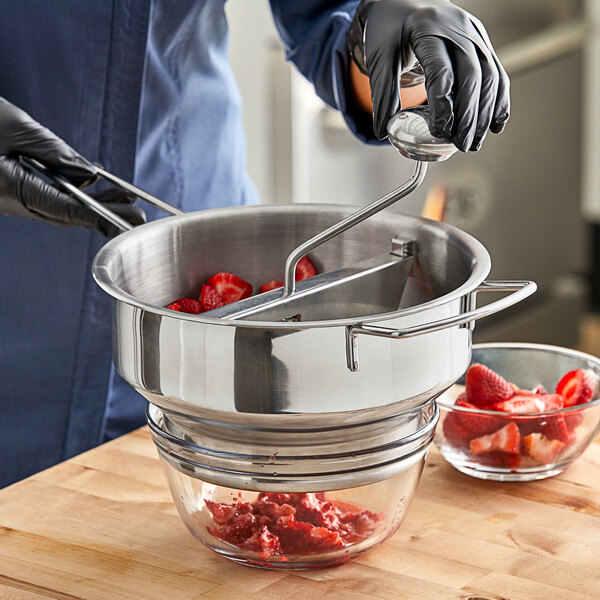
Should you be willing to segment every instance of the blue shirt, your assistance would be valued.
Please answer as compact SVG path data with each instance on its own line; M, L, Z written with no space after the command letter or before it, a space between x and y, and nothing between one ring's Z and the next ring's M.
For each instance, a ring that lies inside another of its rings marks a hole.
M241 101L227 58L228 33L223 0L61 0L60 4L39 0L0 0L0 95L24 109L88 157L186 211L259 201L245 168L245 143L241 119ZM143 423L144 401L111 370L110 301L91 279L90 262L105 240L99 234L80 229L61 228L16 218L0 217L0 405L2 420L0 435L0 486L80 452ZM351 129L363 140L373 140L370 119L353 105L348 82L348 56L344 41L357 1L271 0L271 8L289 60L293 61L327 103L342 111ZM149 217L163 216L149 208Z

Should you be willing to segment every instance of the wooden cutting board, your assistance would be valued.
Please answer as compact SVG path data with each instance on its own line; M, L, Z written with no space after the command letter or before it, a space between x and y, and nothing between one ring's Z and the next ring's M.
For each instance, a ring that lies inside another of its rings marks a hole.
M406 522L391 540L378 549L353 562L331 569L290 573L259 570L231 563L206 549L187 532L175 510L147 429L142 429L0 491L0 600L78 599L253 600L381 599L386 600L506 599L511 600L575 600L600 598L600 442L596 442L565 474L548 480L524 484L504 484L475 480L452 469L433 447Z

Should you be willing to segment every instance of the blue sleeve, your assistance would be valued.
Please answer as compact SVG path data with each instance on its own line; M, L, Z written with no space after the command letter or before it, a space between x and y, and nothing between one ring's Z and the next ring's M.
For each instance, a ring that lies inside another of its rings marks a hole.
M329 105L341 112L351 131L361 140L368 143L379 143L373 132L372 116L366 113L356 104L351 88L349 73L351 59L346 46L346 37L358 0L269 0L275 24L286 50L286 56L313 85L317 95Z

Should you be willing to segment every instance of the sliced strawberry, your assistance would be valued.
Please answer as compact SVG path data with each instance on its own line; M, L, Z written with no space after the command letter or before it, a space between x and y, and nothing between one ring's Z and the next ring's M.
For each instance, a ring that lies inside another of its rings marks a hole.
M564 401L563 397L559 394L549 394L545 393L540 395L539 399L543 401L545 411L551 411L561 409L564 407Z
M203 285L200 296L200 302L202 307L205 311L209 311L223 306L226 304L221 297L214 288L208 285Z
M483 365L477 363L470 366L466 374L466 389L469 402L479 408L487 408L498 402L506 400L510 398L514 395L514 390L511 384L494 371Z
M545 419L541 428L541 433L548 438L552 440L559 440L565 444L569 444L576 440L574 432L569 429L563 416L560 414L548 417Z
M203 312L202 306L198 300L194 299L187 298L183 298L175 301L164 308L166 308L171 310L193 314L198 314Z
M225 304L232 303L249 297L252 293L252 286L248 283L235 275L230 273L221 272L214 275L207 280L205 283L215 289L222 299Z
M284 286L284 282L282 281L272 280L267 283L260 286L259 291L260 293L264 293Z
M598 378L592 370L576 369L565 374L556 386L556 393L561 394L564 399L565 406L570 406L587 403L593 399L597 392L598 382Z
M536 387L532 389L532 392L535 394L541 395L545 395L548 393L543 384L539 383Z
M298 281L304 280L317 274L317 270L315 266L308 256L303 256L297 264L295 272L295 280Z
M469 412L455 411L460 418L461 425L470 435L470 439L492 433L502 428L507 422L505 418L488 415L477 414L479 409L461 397L464 394L461 394L454 405L475 411Z
M543 400L539 396L521 395L516 395L511 398L501 402L497 402L493 405L493 409L499 411L513 413L540 412L545 410L545 405Z
M470 452L475 455L483 454L496 451L517 454L520 448L521 437L518 426L513 421L494 433L470 440Z
M564 447L564 443L558 440L551 440L540 433L533 433L523 438L522 443L524 452L530 456L536 461L544 463L551 463L561 451Z

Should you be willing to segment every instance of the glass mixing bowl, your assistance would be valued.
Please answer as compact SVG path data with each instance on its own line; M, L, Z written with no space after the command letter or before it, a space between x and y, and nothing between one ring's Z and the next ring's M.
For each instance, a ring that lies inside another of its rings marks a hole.
M436 400L440 410L440 421L435 436L435 443L444 458L459 471L478 478L500 481L528 481L547 478L559 474L580 456L597 435L600 428L600 398L596 397L587 403L553 410L513 413L467 408L454 404L460 393L464 391L464 379ZM586 369L600 376L600 360L596 357L565 348L533 344L480 344L473 346L472 364L477 363L483 364L523 390L531 390L540 384L552 393L564 374L576 369ZM482 451L486 445L472 440L494 435L515 441L513 451Z
M425 459L423 455L421 460L412 464L405 470L388 479L359 487L323 492L290 493L272 492L253 492L225 487L192 478L178 471L167 460L162 459L165 474L179 513L190 532L212 550L225 557L248 565L281 569L299 569L337 565L380 545L396 532L403 521L416 488Z
M315 432L315 445L299 445L281 446L279 452L270 456L240 452L241 445L233 452L202 446L176 427L164 412L151 404L147 413L148 422L177 509L189 531L210 549L227 558L247 565L275 569L302 569L338 565L380 545L396 532L404 519L418 483L439 415L435 402L407 411L420 417L408 419L414 425L412 433L403 432L403 438L373 446L371 442L381 438L381 424L377 424L368 444L362 433L354 445L345 443L344 453L328 453L322 441L323 432ZM248 449L255 453L261 444L256 440ZM321 451L321 457L310 454L310 447ZM205 443L208 439L205 433L200 437Z

